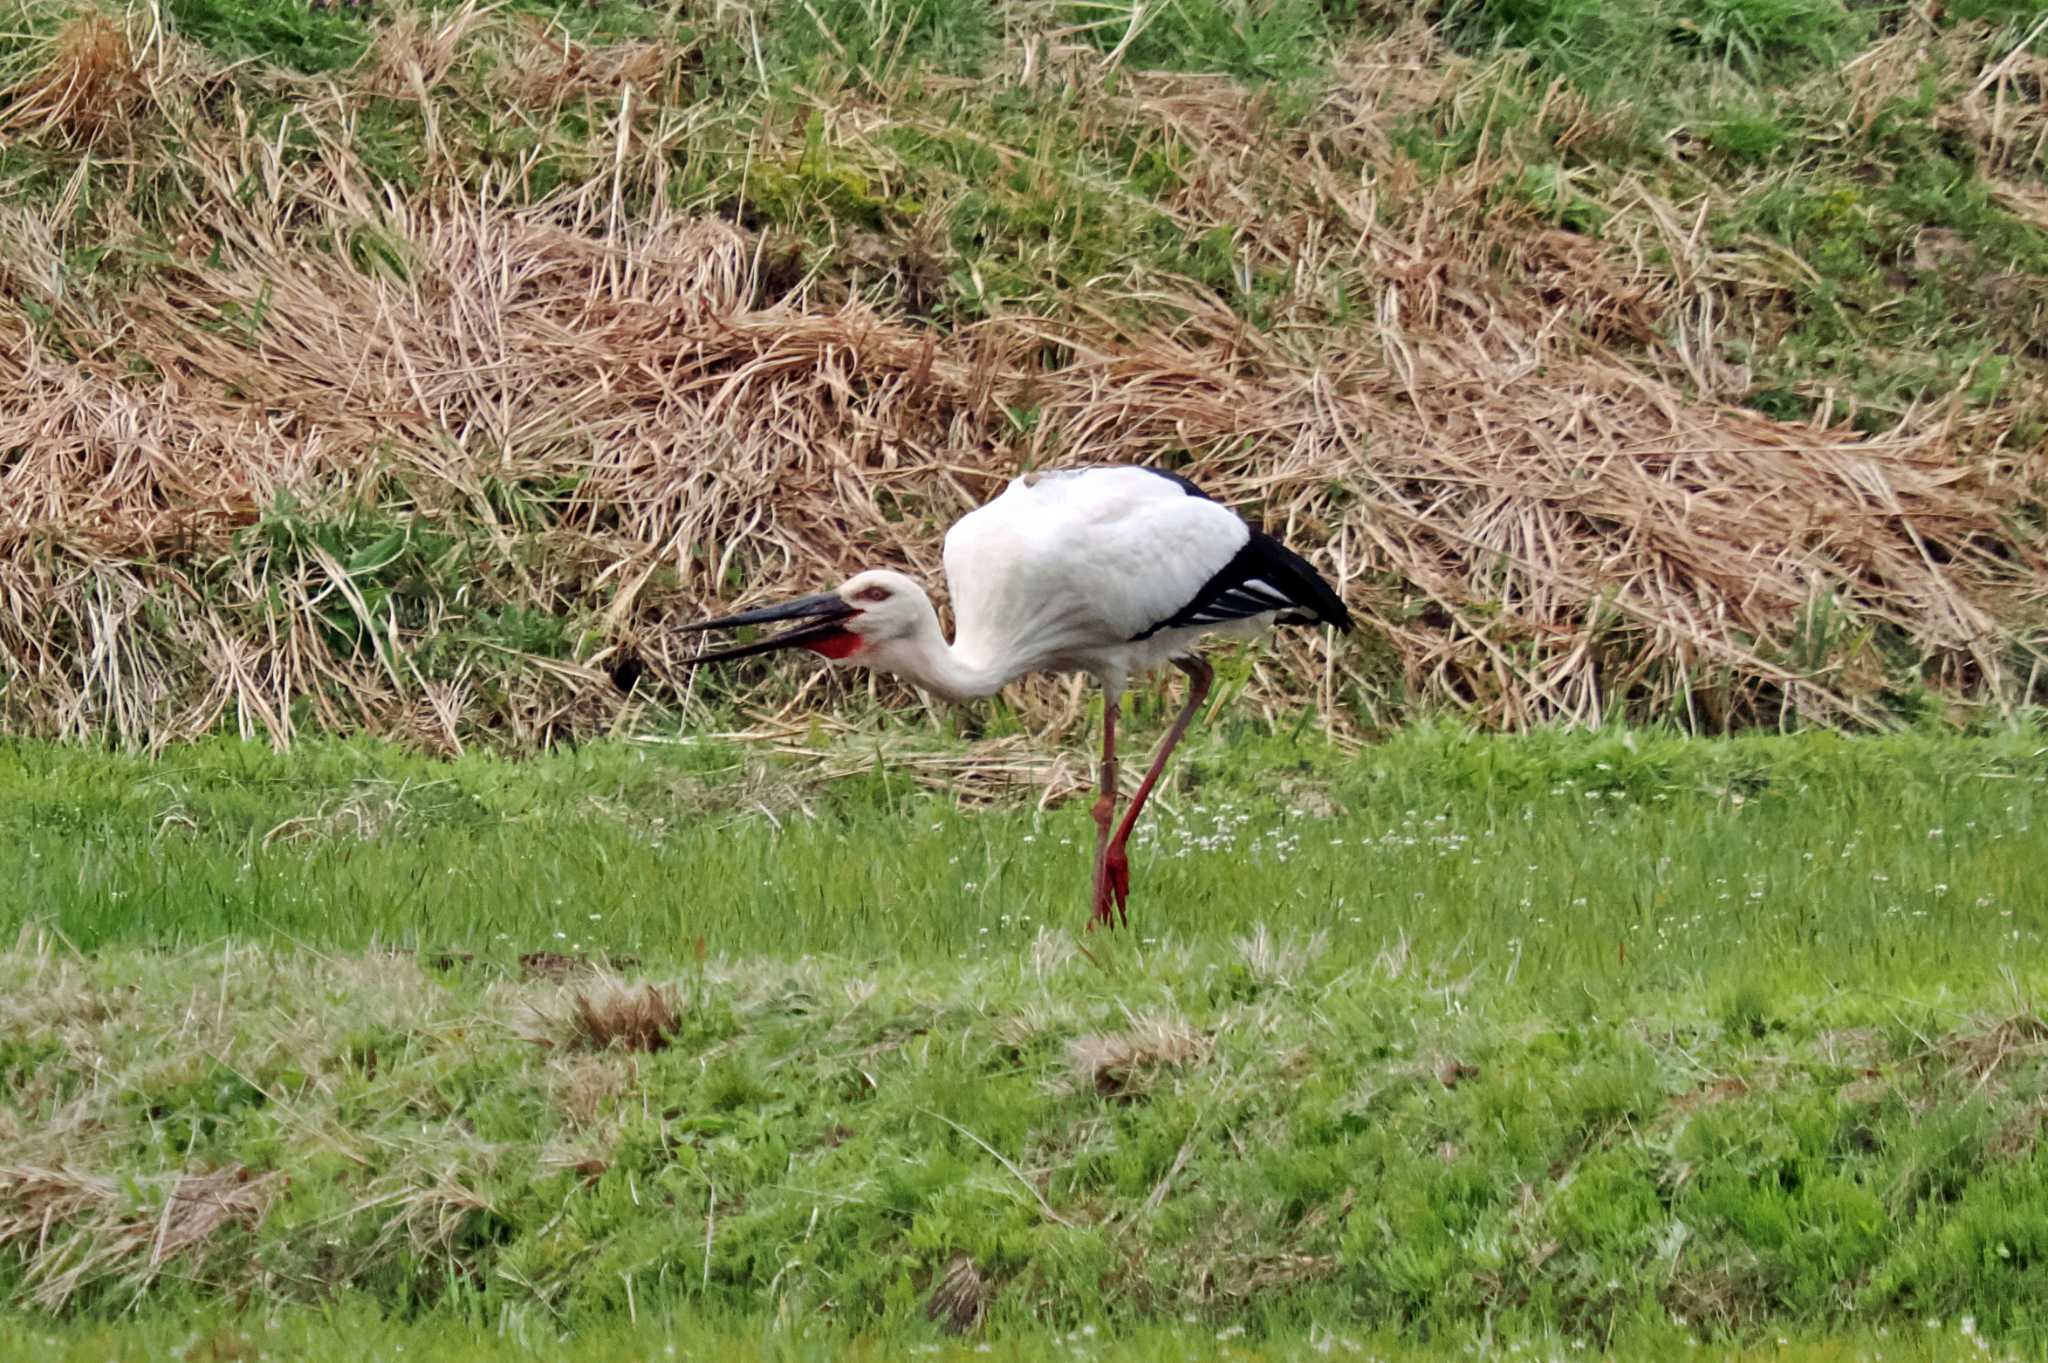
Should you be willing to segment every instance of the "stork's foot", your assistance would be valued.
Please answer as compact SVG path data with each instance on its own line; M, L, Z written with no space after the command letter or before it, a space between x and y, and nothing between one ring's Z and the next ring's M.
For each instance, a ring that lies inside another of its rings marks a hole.
M1109 927L1128 926L1129 869L1126 851L1120 843L1112 843L1104 852L1096 880L1094 909L1090 927L1103 926Z

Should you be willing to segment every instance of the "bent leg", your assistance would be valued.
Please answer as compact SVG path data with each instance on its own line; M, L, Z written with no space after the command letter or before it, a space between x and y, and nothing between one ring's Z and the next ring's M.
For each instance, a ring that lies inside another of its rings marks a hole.
M1184 736L1195 714L1207 697L1213 682L1213 667L1197 655L1173 660L1192 680L1186 701L1161 745L1155 758L1103 854L1103 874L1122 922L1128 923L1129 874L1126 844L1132 829L1171 754Z

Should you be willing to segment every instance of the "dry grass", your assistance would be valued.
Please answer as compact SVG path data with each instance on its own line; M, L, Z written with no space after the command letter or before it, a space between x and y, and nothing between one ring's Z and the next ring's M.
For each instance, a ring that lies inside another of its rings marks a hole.
M87 9L63 26L50 45L50 59L0 95L0 136L32 138L50 135L90 147L126 138L133 129L135 116L150 94L148 55L126 27L97 10Z
M1128 1030L1113 1034L1092 1034L1074 1039L1068 1046L1070 1082L1075 1091L1091 1092L1116 1101L1132 1101L1144 1096L1162 1075L1200 1061L1209 1051L1208 1040L1178 1021L1159 1018L1134 1020Z
M1262 921L1248 937L1234 939L1232 944L1250 979L1262 987L1288 990L1323 955L1328 945L1328 933L1318 930L1302 938L1279 938Z
M685 78L693 63L691 50L669 41L649 40L593 47L551 33L536 19L525 17L522 21L525 42L508 75L508 90L519 105L539 110L555 110L582 98L616 96L630 86L640 97L673 102L686 98Z
M970 1257L962 1255L955 1258L934 1286L927 1305L927 1318L938 1323L946 1332L956 1334L966 1333L979 1324L993 1295L993 1290Z
M594 997L579 991L575 996L570 1017L570 1041L573 1046L596 1051L622 1050L653 1053L666 1048L680 1021L668 996L648 983L636 989L613 988Z
M2048 1022L2029 1011L1972 1029L1953 1032L1927 1047L1924 1057L1945 1066L1953 1079L1967 1083L1978 1092L1995 1083L2004 1083L2013 1070L2031 1070L2048 1051Z
M149 1178L87 1174L57 1166L0 1168L0 1248L21 1255L28 1263L25 1286L33 1303L48 1311L60 1311L84 1286L113 1279L127 1292L141 1293L166 1271L190 1272L192 1261L202 1260L214 1238L230 1228L254 1231L283 1182L282 1173L255 1174L243 1167ZM54 1225L68 1232L54 1254L42 1252Z
M612 1108L618 1096L627 1086L630 1076L621 1064L631 1064L604 1056L576 1056L556 1071L556 1095L558 1106L575 1130L581 1132L598 1125Z
M2038 698L2048 563L2021 521L2042 512L2040 454L2009 444L2011 414L1931 406L1874 439L1823 418L1790 425L1729 404L1745 381L1723 359L1741 254L1702 247L1700 205L1652 204L1656 240L1601 242L1490 207L1509 166L1484 160L1428 189L1342 180L1329 163L1382 149L1392 122L1451 89L1466 71L1418 28L1349 52L1322 112L1280 142L1258 99L1220 78L1132 73L1103 107L1160 128L1194 157L1185 192L1163 206L1192 232L1241 219L1244 268L1286 265L1297 284L1262 331L1193 286L1146 286L1149 328L1083 308L944 331L789 277L752 233L657 207L628 213L623 190L659 188L666 127L621 122L609 173L522 207L520 167L483 192L388 193L327 129L313 156L197 123L184 130L196 193L178 260L108 294L65 286L50 270L67 246L63 207L0 206L0 363L0 725L14 730L157 745L227 725L284 744L307 727L371 730L446 753L484 736L521 747L631 724L603 669L633 652L663 681L683 677L674 619L892 563L936 581L941 527L1029 465L1170 461L1296 541L1325 569L1384 648L1297 637L1243 702L1269 718L1307 695L1339 728L1391 701L1448 705L1489 726L1678 715L1703 730L1799 718L1855 726L1887 723L1886 694L1927 684L1963 704L2009 709ZM7 104L6 128L91 140L134 121L142 51L112 20L85 16ZM521 104L542 109L606 92L676 90L688 53L646 42L594 51L530 26L501 78ZM476 6L393 18L350 88L425 103L485 18ZM319 525L366 505L465 546L441 578L382 579L379 559L277 529L285 504ZM2022 53L1991 68L1956 109L2000 165L2040 156L2041 120L2011 93L2037 76ZM571 622L574 643L554 652L485 641L427 656L508 606ZM1052 683L1021 691L1036 723L1072 720L1080 692ZM1316 299L1336 277L1371 315L1336 320ZM1026 43L1012 74L1039 80L1060 54ZM1549 108L1589 138L1600 120L1558 91ZM805 683L753 717L813 704L816 672ZM833 135L857 138L863 111L850 105Z
M2022 216L2038 217L2041 200L2038 185L2029 190L2012 183L2014 177L2031 173L2038 179L2039 169L2048 165L2048 104L2044 104L2043 92L2048 89L2048 56L2035 51L2032 41L2021 41L1998 55L1984 57L1962 96L1947 107L1949 121L1977 141L1986 164L2001 189L2022 201ZM1961 52L1971 52L1973 42L1981 43L1985 26L1965 31L1951 44ZM2027 37L2035 40L2048 30L2048 17L2034 26Z

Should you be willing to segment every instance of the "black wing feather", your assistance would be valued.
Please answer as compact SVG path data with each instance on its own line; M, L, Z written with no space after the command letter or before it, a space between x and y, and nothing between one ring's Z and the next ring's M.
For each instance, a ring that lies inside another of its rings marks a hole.
M1132 637L1134 643L1165 629L1214 625L1274 612L1277 623L1295 625L1327 624L1348 633L1353 619L1338 594L1305 559L1259 528L1251 527L1249 539L1227 565L1217 572L1181 610ZM1149 465L1143 470L1177 484L1188 496L1214 501L1212 497L1186 476Z
M1132 637L1135 643L1165 629L1213 625L1278 611L1277 624L1328 624L1343 632L1352 629L1352 617L1339 596L1307 561L1266 532L1253 528L1247 541L1180 611Z

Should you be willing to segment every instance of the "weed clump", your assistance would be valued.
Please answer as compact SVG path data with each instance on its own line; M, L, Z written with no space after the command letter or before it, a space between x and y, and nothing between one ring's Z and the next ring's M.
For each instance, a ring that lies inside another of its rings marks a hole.
M1745 980L1731 988L1721 1001L1720 1018L1725 1035L1732 1039L1761 1040L1777 1025L1774 1018L1775 996L1764 984Z
M0 96L0 134L31 139L53 135L84 148L132 138L132 120L149 99L149 80L144 61L126 28L98 10L86 10L64 25L47 43L44 63Z
M1111 1101L1128 1102L1143 1098L1163 1075L1199 1061L1208 1051L1207 1039L1179 1023L1162 1018L1138 1022L1122 1033L1085 1035L1069 1043L1068 1056L1071 1083L1079 1091L1090 1091Z
M571 1045L596 1052L614 1049L652 1053L666 1049L679 1025L679 1018L667 994L648 984L636 989L615 988L594 997L579 991L575 996L571 1016Z

